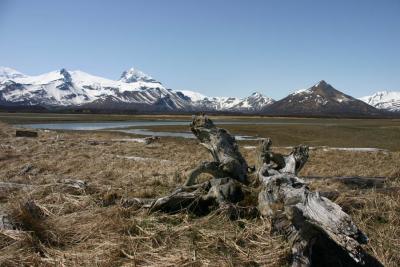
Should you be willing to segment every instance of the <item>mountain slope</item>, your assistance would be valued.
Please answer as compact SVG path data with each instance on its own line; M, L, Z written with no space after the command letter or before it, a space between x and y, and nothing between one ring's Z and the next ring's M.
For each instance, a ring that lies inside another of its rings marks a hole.
M400 112L400 92L392 91L382 91L374 94L370 96L366 96L359 99L370 105L375 107L376 108L388 111L396 112Z
M343 93L335 89L329 84L322 80L318 83L308 89L303 90L299 90L278 101L267 107L263 111L266 113L271 115L310 116L372 116L379 115L382 113L375 108L361 101Z

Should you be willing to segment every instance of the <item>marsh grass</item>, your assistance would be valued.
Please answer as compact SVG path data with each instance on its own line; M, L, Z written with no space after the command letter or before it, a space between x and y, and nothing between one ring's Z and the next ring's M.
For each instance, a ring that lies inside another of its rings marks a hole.
M158 213L149 215L144 209L126 208L119 204L122 199L132 197L156 197L167 193L184 182L186 172L201 161L210 159L210 155L194 140L163 138L158 142L147 146L142 143L112 141L127 136L121 133L101 132L39 132L39 138L15 138L11 127L1 123L0 128L1 143L0 158L0 181L33 184L35 188L6 192L0 191L0 208L12 217L18 229L0 231L0 266L34 265L51 266L57 265L64 266L204 266L286 266L289 246L281 236L271 235L269 221L261 218L241 218L231 221L223 211L215 211L203 218L185 212L169 215ZM371 239L366 249L387 266L400 266L400 201L398 193L377 193L374 189L358 190L336 182L325 181L313 181L310 185L313 189L324 191L338 190L342 193L335 201L343 206ZM326 151L318 149L310 151L310 160L299 175L334 176L349 175L389 177L387 187L400 187L400 151L366 153L343 151ZM57 185L58 180L66 178L86 180L89 186L85 191L67 189ZM241 205L246 206L256 205L258 189L250 187L245 189L250 193ZM254 149L240 149L250 165L255 163ZM150 158L154 160L136 160L124 158L130 156ZM25 174L20 171L29 163L34 167ZM279 148L279 152L286 153L289 149ZM241 146L255 143L241 142ZM89 142L96 139L97 143Z

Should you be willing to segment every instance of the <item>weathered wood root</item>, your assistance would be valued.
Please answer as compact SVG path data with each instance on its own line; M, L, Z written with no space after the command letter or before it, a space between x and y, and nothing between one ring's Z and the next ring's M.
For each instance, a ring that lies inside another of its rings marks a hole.
M150 213L159 211L169 213L174 213L186 210L199 215L203 215L209 212L212 207L220 207L241 201L244 196L240 185L236 180L229 178L222 178L218 179L212 179L209 181L193 186L185 186L177 188L175 191L168 195L163 197L152 199L145 199L135 198L123 201L123 206L127 207L131 206L148 208Z
M223 166L218 162L212 161L214 162L203 162L197 167L190 171L187 175L188 176L187 180L184 185L185 186L190 186L195 184L196 180L196 179L199 175L204 173L209 174L214 177L228 177L229 173L225 171L224 172Z
M379 262L364 252L361 245L367 243L368 239L364 233L353 223L349 215L344 212L339 206L328 199L320 196L318 192L311 192L304 181L296 176L298 166L303 166L308 158L308 149L304 148L293 151L291 155L295 163L288 161L291 165L290 170L284 166L280 168L270 167L268 158L261 158L257 160L263 164L258 172L259 179L262 184L262 189L259 195L259 209L261 214L271 219L274 230L285 235L291 244L292 258L292 266L382 266ZM258 153L258 157L265 157L271 152L262 150L271 148L262 143L269 140L261 142L259 149L262 153Z
M245 160L239 151L237 143L234 137L229 132L224 129L216 127L212 121L205 115L198 116L195 116L190 126L192 132L200 142L211 154L213 158L213 161L204 163L191 172L185 184L187 186L193 185L197 176L202 173L208 173L214 176L214 178L230 177L244 184L248 184L248 179L247 174L248 170L248 166Z

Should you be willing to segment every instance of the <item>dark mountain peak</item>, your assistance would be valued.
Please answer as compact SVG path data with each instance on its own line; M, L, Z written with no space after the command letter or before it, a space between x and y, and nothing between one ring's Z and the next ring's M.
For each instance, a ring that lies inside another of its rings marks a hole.
M64 68L63 67L60 71L60 75L62 76L63 83L57 86L60 90L66 91L71 89L72 86L73 88L72 78L70 73Z
M61 68L59 72L60 72L61 75L66 75L67 74L68 75L69 74L66 68Z
M325 91L329 91L336 90L335 88L324 80L321 80L310 88L309 89L309 90L316 91L320 91L324 92Z
M379 115L379 111L363 102L352 97L336 89L325 81L321 79L321 81L309 88L296 91L283 99L281 99L265 109L266 113L277 115L306 116L372 116Z
M72 78L70 73L64 68L63 67L60 71L60 73L63 77L64 82L69 83L73 82L72 81Z
M320 94L318 95L324 96L328 98L335 98L339 96L340 95L347 96L347 95L340 91L336 89L331 85L326 82L327 81L322 80L310 88L305 91L307 91L312 94ZM348 97L352 98L349 96L348 96Z
M313 86L318 87L327 87L331 85L329 84L324 80L319 81L316 85Z

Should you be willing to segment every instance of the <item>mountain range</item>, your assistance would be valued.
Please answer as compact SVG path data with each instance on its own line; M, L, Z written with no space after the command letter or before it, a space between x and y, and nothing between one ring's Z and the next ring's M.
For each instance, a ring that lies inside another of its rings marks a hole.
M63 69L36 76L29 76L10 68L0 66L0 106L8 108L15 107L40 107L50 110L88 110L150 112L194 112L198 111L215 112L246 113L271 115L308 116L378 116L383 114L387 111L400 111L400 92L380 92L372 96L356 99L337 90L323 80L306 90L299 90L278 101L257 92L245 98L229 97L209 97L196 92L185 90L174 90L167 88L159 81L137 69L131 68L123 72L118 80L113 80L95 76L79 70L73 71Z

